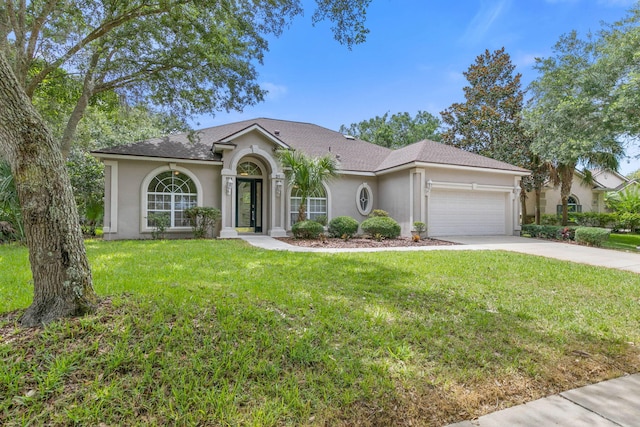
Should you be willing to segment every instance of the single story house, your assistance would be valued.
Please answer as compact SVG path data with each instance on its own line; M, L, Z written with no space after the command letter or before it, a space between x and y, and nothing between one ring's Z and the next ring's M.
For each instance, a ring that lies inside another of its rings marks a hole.
M573 177L571 193L568 199L568 212L593 212L600 213L607 212L605 204L605 193L621 191L631 185L637 185L636 180L630 180L617 172L603 169L592 169L591 174L591 180L585 180L585 175L581 172L576 170ZM561 214L562 208L560 188L547 181L542 188L540 204L541 213L551 215ZM532 217L535 210L535 194L532 192L527 194L527 217Z
M148 217L150 213L167 212L171 218L168 234L174 237L188 237L192 231L182 211L191 206L206 206L220 208L223 217L215 235L224 238L237 237L239 233L253 233L279 237L285 236L295 221L300 200L295 189L288 185L284 171L276 156L278 150L287 149L300 150L310 156L334 155L339 165L339 177L327 183L323 191L310 197L307 203L308 216L312 219L325 215L328 220L345 214L363 222L374 208L385 210L400 223L403 235L409 235L415 221L425 222L429 236L458 235L511 235L519 233L519 181L528 171L518 167L435 142L426 140L395 150L376 145L309 123L259 118L199 130L194 141L188 134L172 135L126 145L97 150L92 153L103 161L105 168L105 200L104 233L106 239L137 239L150 237L152 229Z

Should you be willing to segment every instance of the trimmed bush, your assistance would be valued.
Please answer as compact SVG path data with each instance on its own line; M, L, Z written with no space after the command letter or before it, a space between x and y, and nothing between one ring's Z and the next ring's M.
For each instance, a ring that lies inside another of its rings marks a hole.
M590 227L581 227L576 230L575 234L575 238L578 243L585 244L592 246L601 246L604 242L608 240L610 235L610 230L602 228Z
M543 225L559 225L561 220L561 217L557 215L553 214L543 214L545 215L541 215L540 221L542 226Z
M328 230L330 236L333 237L341 238L345 236L349 238L353 237L357 232L359 224L358 221L351 217L347 216L341 216L333 218L329 223Z
M599 227L603 228L608 227L614 224L615 220L615 215L610 213L584 212L582 213L574 213L571 215L576 224L580 226L591 227Z
M397 238L400 234L401 229L400 226L393 218L381 216L372 217L362 222L361 227L365 233L374 238L383 237L381 238L393 239Z
M369 218L378 217L389 217L389 215L387 211L379 209L375 209L369 214Z
M553 240L575 240L575 232L578 227L572 226L537 225L535 224L524 224L521 228L521 235L528 235L533 238L539 238Z
M320 235L324 232L324 227L316 221L310 220L303 221L297 222L292 226L292 232L295 238L304 239L318 239Z

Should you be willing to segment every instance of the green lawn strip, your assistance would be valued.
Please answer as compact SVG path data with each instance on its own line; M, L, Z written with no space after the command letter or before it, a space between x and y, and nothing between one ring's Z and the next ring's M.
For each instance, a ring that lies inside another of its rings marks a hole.
M613 234L613 232L610 236L608 241L603 243L603 247L611 249L622 250L634 252L640 252L639 248L640 246L640 234Z
M479 414L490 400L530 398L575 384L638 370L640 363L634 344L640 342L638 298L639 275L504 252L400 252L333 254L294 253L258 250L236 241L146 241L113 242L87 241L97 292L106 300L98 314L51 325L42 331L14 334L11 315L4 321L0 357L0 411L0 424L144 424L289 425L312 424L398 424L408 417L419 423L440 423ZM0 247L0 301L2 313L28 306L30 296L27 251L22 247Z

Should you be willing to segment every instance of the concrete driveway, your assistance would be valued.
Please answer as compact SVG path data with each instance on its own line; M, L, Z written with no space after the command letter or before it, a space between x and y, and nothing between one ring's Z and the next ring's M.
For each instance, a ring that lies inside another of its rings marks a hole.
M597 266L612 268L640 273L640 254L584 246L515 236L442 236L437 239L449 241L465 245L466 249L476 249L503 250L541 256Z

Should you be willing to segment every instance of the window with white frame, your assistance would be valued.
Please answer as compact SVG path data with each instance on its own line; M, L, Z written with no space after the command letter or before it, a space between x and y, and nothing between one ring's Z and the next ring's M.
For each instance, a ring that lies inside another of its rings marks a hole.
M176 171L166 171L155 176L151 181L147 189L147 227L155 227L154 216L159 215L166 215L169 219L169 227L186 227L190 226L189 219L185 216L184 211L189 208L197 206L197 191L196 186L192 179L183 173Z
M360 214L364 215L368 215L372 211L373 205L373 197L371 189L368 184L364 183L357 188L356 194L356 206Z
M306 203L306 219L314 220L322 216L327 216L327 198L325 189L321 189L308 197ZM302 199L297 188L293 188L291 193L290 204L290 211L291 225L297 222L299 209Z

